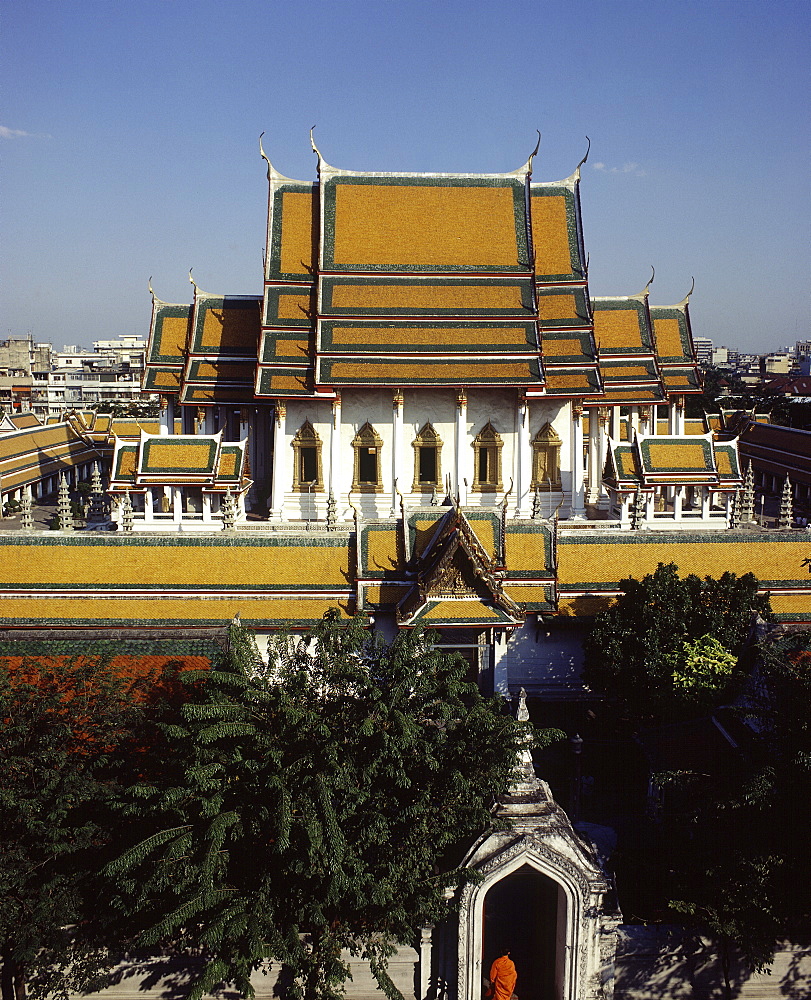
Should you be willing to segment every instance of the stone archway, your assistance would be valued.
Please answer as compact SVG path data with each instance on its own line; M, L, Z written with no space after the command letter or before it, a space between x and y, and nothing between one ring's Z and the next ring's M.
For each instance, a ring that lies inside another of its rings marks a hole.
M547 784L533 775L528 760L525 774L499 802L497 813L510 820L509 828L489 834L470 851L464 862L478 871L479 879L464 886L459 899L456 983L456 1000L481 1000L483 979L488 974L492 948L505 941L490 941L495 930L487 930L502 913L502 929L518 939L529 991L516 987L519 1000L609 1000L613 992L613 967L617 925L620 917L613 900L611 884L590 846L576 833L564 811L555 803ZM522 921L528 925L525 932L517 933Z
M562 888L555 882L528 864L523 866L492 885L485 895L483 913L482 969L485 976L496 957L508 950L519 974L515 992L521 1000L555 1000L558 960L565 961L565 955L558 955L558 945L563 936L558 934L558 923L561 907Z

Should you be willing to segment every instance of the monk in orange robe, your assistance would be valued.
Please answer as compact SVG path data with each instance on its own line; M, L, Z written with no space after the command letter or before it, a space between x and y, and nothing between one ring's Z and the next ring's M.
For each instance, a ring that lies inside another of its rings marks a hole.
M490 970L490 985L489 996L494 1000L510 1000L513 994L517 980L517 974L515 966L510 957L510 953L507 951L494 961Z

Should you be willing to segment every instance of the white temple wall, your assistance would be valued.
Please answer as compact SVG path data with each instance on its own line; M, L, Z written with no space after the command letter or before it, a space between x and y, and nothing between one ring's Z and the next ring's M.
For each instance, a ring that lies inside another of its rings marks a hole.
M467 506L496 507L501 506L512 479L514 491L517 484L515 471L516 451L518 432L518 397L515 389L503 389L492 387L480 387L467 390L467 446L462 448L462 462L463 478L467 479ZM503 440L501 452L501 473L502 489L495 492L473 492L475 451L474 444L475 439L489 421Z
M330 441L332 421L332 407L329 401L303 399L287 401L284 414L277 429L273 459L275 488L281 491L283 520L312 520L325 518L329 483ZM321 441L322 489L310 491L293 490L295 452L292 443L298 431L308 419ZM275 497L277 509L280 501Z
M575 626L548 625L536 616L528 616L525 624L512 632L506 644L495 648L494 691L506 697L515 696L522 687L532 696L558 697L562 698L576 696L582 691L581 674L584 656L582 643L583 631Z

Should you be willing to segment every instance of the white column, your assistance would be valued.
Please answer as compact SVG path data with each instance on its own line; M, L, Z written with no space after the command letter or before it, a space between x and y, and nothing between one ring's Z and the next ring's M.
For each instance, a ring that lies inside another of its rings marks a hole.
M639 432L640 428L640 408L637 406L630 407L628 424L629 430L628 440L633 442L634 436L634 432Z
M685 435L685 401L683 396L677 396L675 402L675 425L676 429L674 433L678 435Z
M211 512L211 494L207 492L202 492L202 519L203 523L211 523L212 519Z
M431 974L432 926L426 926L421 929L420 950L419 969L420 991L418 1000L425 1000L428 996L431 984Z
M673 487L673 512L675 520L682 520L683 495L683 488L680 484Z
M602 479L608 444L608 430L612 409L600 406L597 411L597 440L594 499L594 503L600 503L603 494Z
M709 487L705 486L701 486L701 513L702 519L707 519L710 517L711 497L711 493Z
M583 519L586 513L585 508L583 454L583 428L582 423L583 409L581 400L575 400L571 405L571 454L570 458L571 470L571 493L570 516L575 519Z
M398 502L397 489L402 493L410 492L410 486L403 477L402 459L403 421L403 392L398 389L393 392L392 401L392 458L391 467L392 471L391 500L390 516L397 516L399 507Z
M465 479L468 474L469 465L467 452L471 450L467 432L467 396L465 390L461 389L457 394L456 409L455 444L455 481L451 485L451 490L456 492L462 505L467 504L467 490L472 481L468 479L468 486L465 485Z
M153 492L152 488L147 488L144 493L144 522L148 524L154 522L154 505Z
M341 396L339 391L332 403L332 420L330 429L329 452L329 466L327 474L327 495L331 490L337 499L338 487L338 475L340 454L341 418Z
M520 395L518 401L516 445L517 451L516 471L517 475L515 516L520 518L529 515L528 504L531 508L530 490L532 473L532 451L530 431L530 406L526 396Z
M281 520L283 516L284 496L288 481L289 444L286 433L286 406L284 401L278 401L275 406L274 439L274 458L272 474L272 495L270 516L276 520Z
M638 430L641 437L651 436L654 432L651 428L655 422L656 406L649 407L640 407L637 411L639 418Z
M170 417L171 397L160 396L160 409L159 413L160 427L160 433L164 435L172 434L173 430L170 425Z
M589 485L587 502L592 504L596 503L599 496L599 490L596 484L597 476L599 429L598 408L589 408L588 463L588 481Z
M182 520L182 488L178 487L172 487L173 509L173 521L179 524Z

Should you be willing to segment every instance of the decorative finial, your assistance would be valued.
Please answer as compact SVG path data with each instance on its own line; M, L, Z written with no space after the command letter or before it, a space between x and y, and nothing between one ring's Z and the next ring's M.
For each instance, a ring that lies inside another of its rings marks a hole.
M649 295L650 287L653 282L655 278L655 269L652 264L652 273L650 279L646 285L637 297L646 297Z
M191 284L192 284L196 292L198 287L195 281L192 276L193 268L189 268L189 279Z
M151 274L148 280L148 290L151 296L154 298L154 292L151 283Z
M678 303L677 302L677 307L686 307L693 292L695 287L695 279L693 275L691 282L691 287L686 296Z
M310 140L312 149L315 154L321 159L321 154L314 140L313 132L314 132L315 125L313 125L310 130Z
M534 158L538 153L540 145L541 139L541 134L540 130L536 130L538 137L536 144L532 152L529 157L527 165L527 169L530 174L532 170L532 163Z
M262 139L265 133L264 130L260 133L259 140L259 144L260 154L263 159L267 162L268 168L272 167L269 159L263 148Z
M577 180L581 179L580 178L580 174L581 168L587 162L590 151L590 138L586 135L587 143L588 143L587 150L584 156L578 164L574 173Z

